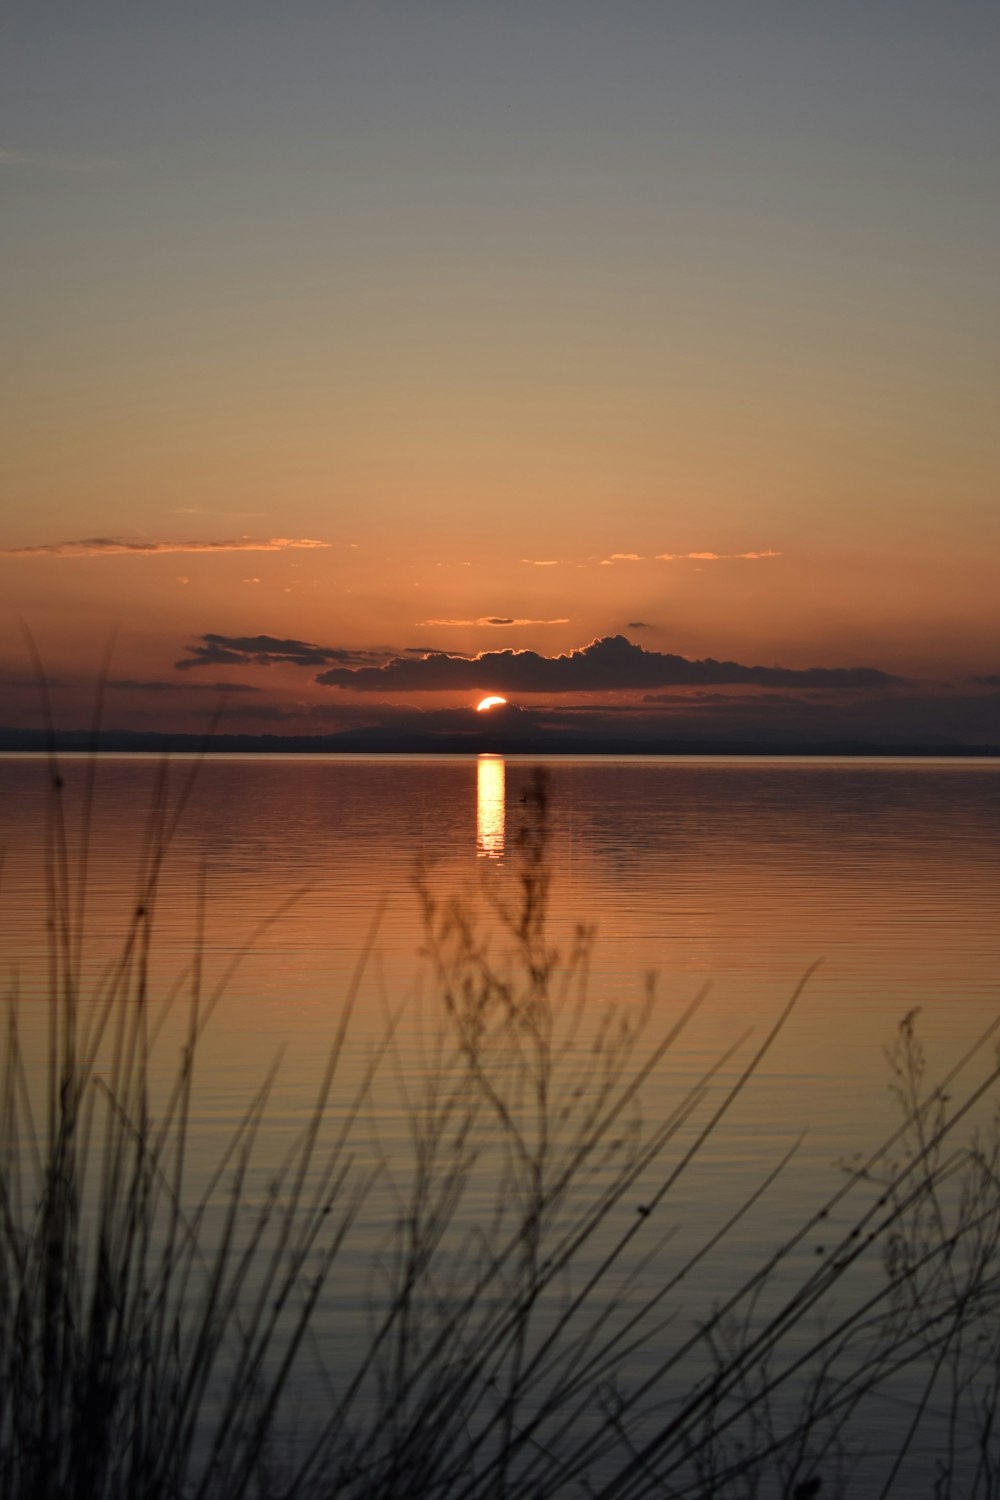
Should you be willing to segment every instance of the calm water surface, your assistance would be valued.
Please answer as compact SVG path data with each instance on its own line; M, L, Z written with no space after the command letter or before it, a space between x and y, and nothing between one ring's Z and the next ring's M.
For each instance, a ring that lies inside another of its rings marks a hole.
M752 1102L753 1128L732 1145L739 1154L767 1148L755 1139L809 1126L816 1153L846 1153L890 1117L882 1052L903 1013L918 1006L929 1047L946 1063L1000 1008L1000 769L996 762L755 760L550 760L552 937L566 949L576 921L597 924L590 993L593 1006L638 1000L652 971L664 1021L707 983L710 994L685 1044L693 1067L745 1029L766 1024L810 964L822 960ZM459 894L484 908L516 884L514 845L535 763L526 759L218 757L201 765L163 872L156 914L156 951L164 984L190 960L195 941L198 885L205 872L207 965L215 973L252 940L214 1029L212 1063L220 1102L259 1077L279 1044L287 1048L284 1104L294 1107L297 1058L306 1066L329 1028L376 921L375 959L362 979L358 1027L380 1032L387 1009L419 986L423 935L414 875L421 866L437 895ZM100 763L88 878L86 962L95 976L119 940L131 907L144 825L155 796L157 767L150 758L108 757ZM44 763L36 757L0 759L0 845L5 850L4 962L17 962L22 996L44 999ZM64 764L72 846L85 766L71 757ZM172 792L179 794L193 763L177 760L170 768ZM291 907L264 933L253 933L291 898Z
M647 1108L654 1109L747 1030L760 1037L808 966L821 959L789 1024L754 1082L672 1202L685 1233L703 1234L802 1131L797 1157L766 1204L708 1273L706 1295L720 1294L737 1265L748 1265L800 1216L804 1201L837 1185L837 1161L874 1142L894 1121L883 1052L903 1014L917 1006L933 1067L942 1071L1000 1011L1000 767L994 762L703 759L549 760L553 939L566 952L577 921L597 924L586 1005L596 1021L609 1002L638 1003L650 972L656 975L655 1027L665 1027L705 984L711 987L697 1017L652 1081ZM276 1138L300 1118L365 942L373 935L374 953L360 979L355 1034L361 1049L402 1001L431 1003L415 874L421 868L436 894L461 894L490 926L492 902L513 898L517 880L516 838L536 761L522 759L212 757L200 767L163 872L154 946L164 989L190 960L196 942L199 885L205 882L205 969L215 976L253 939L206 1041L196 1125L205 1144L227 1130L280 1046L286 1054L271 1114ZM40 758L0 759L0 844L4 848L3 961L17 968L24 1015L40 1029L46 1009L44 891L46 770ZM147 758L107 757L100 763L88 879L86 970L95 979L119 940L131 909L143 826L155 799L157 766ZM69 757L64 766L72 847L86 767ZM391 1153L406 1131L387 1101L378 1140ZM397 1067L418 1071L420 1050L404 1023ZM171 786L179 790L193 765L179 758L170 768ZM292 896L294 900L274 924L258 930Z
M657 970L663 995L676 1000L711 979L717 1007L753 1018L768 1001L777 1002L809 963L823 959L800 1024L804 1038L831 1021L846 1043L837 1058L852 1056L860 1038L892 1026L905 1007L925 1006L929 1026L958 1038L998 999L1000 867L1000 769L995 762L771 761L723 759L550 761L554 928L564 933L577 918L598 926L594 1000L635 998L646 970ZM504 888L534 761L424 758L218 758L201 766L164 872L157 916L159 949L180 962L191 949L197 872L204 865L209 895L208 943L217 954L237 946L293 892L301 892L292 911L255 945L255 959L240 979L244 1026L292 1033L342 988L376 912L381 912L378 945L384 971L397 984L411 978L422 933L413 872L424 865L440 894ZM107 757L100 766L89 879L89 922L96 958L127 912L157 770L151 759ZM42 880L45 775L38 758L0 758L0 841L5 849L5 946L21 958L30 990L32 961L44 948L43 914L37 899ZM84 767L71 758L65 764L71 831ZM178 790L191 765L178 759L170 770Z

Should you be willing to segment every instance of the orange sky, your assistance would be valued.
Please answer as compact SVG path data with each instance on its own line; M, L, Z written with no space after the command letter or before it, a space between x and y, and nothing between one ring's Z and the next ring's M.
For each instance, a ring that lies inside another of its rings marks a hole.
M0 184L7 200L8 373L2 408L5 507L0 525L1 675L15 683L26 669L17 619L28 622L51 672L72 685L92 676L110 631L119 630L114 675L161 686L131 695L121 714L186 724L200 690L173 665L201 634L277 637L390 655L415 646L471 653L506 645L554 655L619 632L657 652L795 667L868 665L932 685L997 674L999 540L995 251L1000 123L992 80L999 30L991 7L963 0L944 17L892 0L881 10L790 16L783 5L625 8L547 0L528 15L479 14L459 5L313 8L137 18L102 0L55 36L31 6L19 5L0 129ZM331 701L310 673L288 665L240 668L240 680L288 710ZM6 723L27 713L11 687Z

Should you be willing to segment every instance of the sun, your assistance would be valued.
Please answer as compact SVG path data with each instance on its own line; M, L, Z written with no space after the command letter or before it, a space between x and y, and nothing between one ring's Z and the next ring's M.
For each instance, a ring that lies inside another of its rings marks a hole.
M487 711L499 705L503 705L508 702L503 696L491 695L482 699L476 706L476 712L482 712Z

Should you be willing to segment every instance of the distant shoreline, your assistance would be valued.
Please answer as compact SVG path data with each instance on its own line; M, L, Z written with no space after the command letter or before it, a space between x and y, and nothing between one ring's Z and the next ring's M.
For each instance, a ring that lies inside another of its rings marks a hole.
M51 741L44 731L0 727L0 753L78 752L154 754L261 754L388 755L421 754L453 756L485 754L538 756L716 756L817 758L822 757L856 757L1000 759L1000 746L989 744L957 744L944 741L895 742L855 740L727 740L702 738L680 739L613 739L566 733L526 735L480 734L423 735L351 730L337 735L304 735L298 736L215 733L211 735L108 730L95 741L89 730L59 730Z

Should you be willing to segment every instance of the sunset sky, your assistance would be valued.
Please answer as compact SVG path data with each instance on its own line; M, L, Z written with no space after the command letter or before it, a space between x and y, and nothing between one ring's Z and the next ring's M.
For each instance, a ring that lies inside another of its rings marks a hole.
M119 727L195 729L222 695L231 727L307 733L455 711L494 691L529 710L590 717L615 709L667 724L694 711L763 723L809 709L883 733L952 724L960 738L1000 737L999 254L1000 238L1000 10L987 0L846 0L834 5L725 0L415 0L149 5L9 2L1 26L0 153L5 301L1 550L3 724L30 724L37 713L19 621L36 637L66 725L78 725L110 632L117 631L108 719ZM534 655L462 664L453 659L507 651Z

